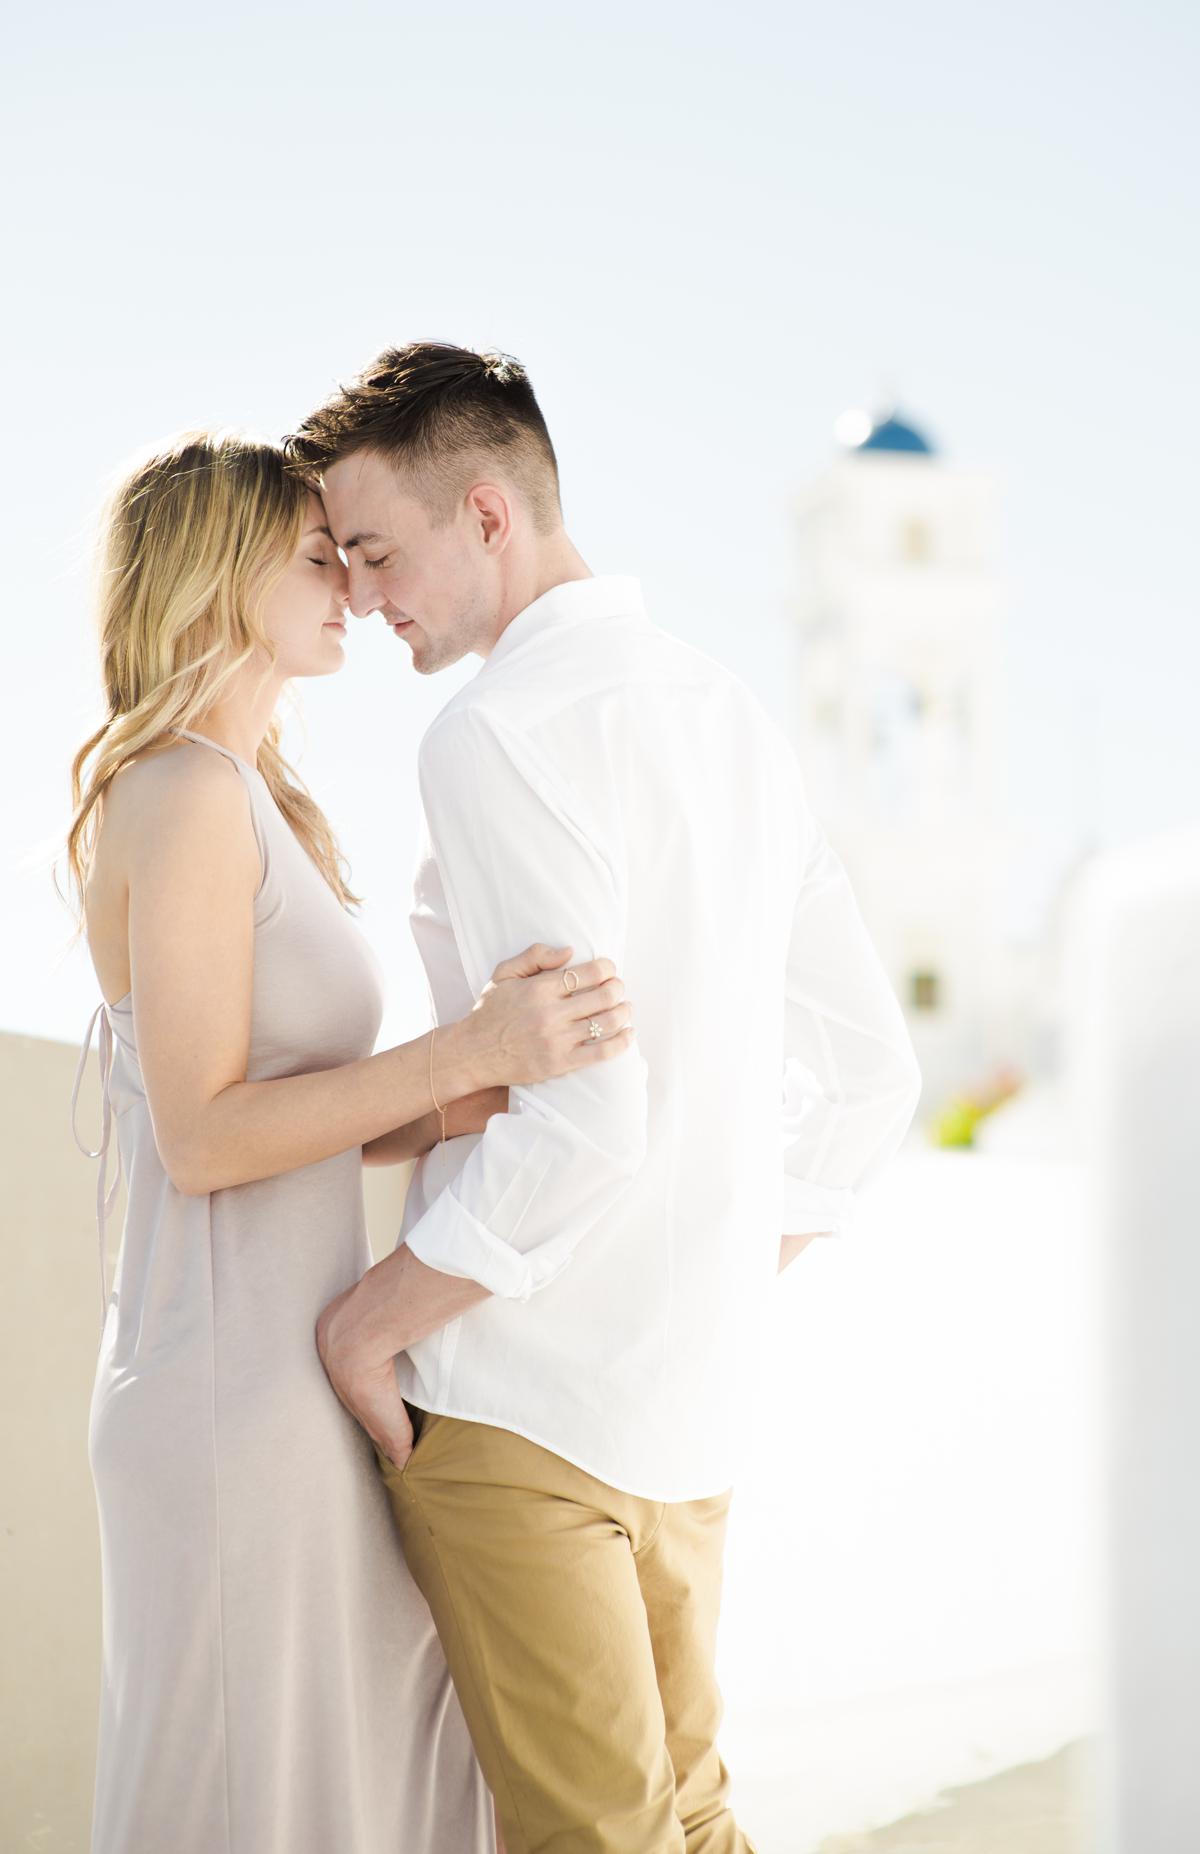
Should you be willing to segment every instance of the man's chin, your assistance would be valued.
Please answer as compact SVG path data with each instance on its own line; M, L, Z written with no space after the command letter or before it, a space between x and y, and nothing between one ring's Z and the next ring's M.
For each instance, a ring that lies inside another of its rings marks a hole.
M424 676L434 675L462 660L468 653L465 648L457 651L431 652L427 650L418 651L410 645L412 652L412 660L415 671Z

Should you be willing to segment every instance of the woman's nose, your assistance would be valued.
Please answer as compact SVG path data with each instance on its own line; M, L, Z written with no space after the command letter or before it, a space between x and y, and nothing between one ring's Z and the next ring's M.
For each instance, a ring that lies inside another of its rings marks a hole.
M350 578L348 570L344 563L339 561L333 585L333 595L338 606L345 612L350 608Z

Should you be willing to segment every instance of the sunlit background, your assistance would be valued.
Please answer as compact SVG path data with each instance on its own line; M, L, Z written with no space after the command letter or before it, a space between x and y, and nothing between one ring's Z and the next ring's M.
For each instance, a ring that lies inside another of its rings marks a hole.
M77 1044L99 992L49 875L67 819L68 760L100 718L88 590L90 536L106 481L132 451L184 425L235 423L278 435L383 344L425 336L508 349L527 363L559 452L568 528L594 570L640 574L654 619L739 670L795 739L816 807L846 859L916 1037L927 1079L919 1129L851 1239L800 1260L781 1284L771 1407L747 1413L748 1464L732 1539L724 1643L730 1763L765 1850L796 1854L889 1821L955 1784L1089 1740L1097 1721L1095 1254L1074 1075L1082 1059L1076 923L1096 853L1189 823L1200 809L1200 646L1193 550L1200 278L1195 235L1197 12L1185 4L951 6L457 6L148 6L30 8L9 35L2 130L8 186L3 501L10 583L3 739L4 876L0 1033ZM375 618L352 626L343 673L298 691L293 757L338 829L390 987L386 1040L424 1029L425 989L407 931L418 739L475 661L430 681L414 676L408 650ZM83 1450L83 1409L61 1414L67 1445Z

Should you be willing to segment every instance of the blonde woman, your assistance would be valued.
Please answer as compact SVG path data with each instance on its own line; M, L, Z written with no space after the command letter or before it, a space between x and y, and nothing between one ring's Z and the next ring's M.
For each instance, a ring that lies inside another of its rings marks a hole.
M93 1854L486 1854L495 1845L492 1811L428 1611L406 1569L368 1439L333 1396L313 1343L317 1314L368 1267L359 1165L397 1162L433 1144L446 1102L450 1133L480 1130L511 1083L537 1081L619 1054L632 1036L621 987L607 960L580 965L574 992L562 982L570 949L530 948L503 966L468 1016L414 1042L371 1054L382 1014L378 966L347 911L354 901L327 821L281 757L275 706L288 679L332 673L342 666L347 578L317 497L286 472L275 447L235 435L196 433L175 442L130 473L108 517L101 614L102 671L109 717L77 755L68 855L99 985L105 1153L112 1121L128 1190L126 1223L104 1321L89 1431L103 1558L104 1658ZM105 1186L103 1156L99 1189L102 1287Z

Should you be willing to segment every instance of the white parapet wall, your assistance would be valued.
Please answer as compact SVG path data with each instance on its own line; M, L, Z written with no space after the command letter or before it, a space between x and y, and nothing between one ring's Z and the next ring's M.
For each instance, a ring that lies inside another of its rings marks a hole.
M723 1748L746 1827L771 1854L810 1854L825 1839L890 1822L932 1801L941 1790L1047 1754L1094 1731L1097 1722L1098 1448L1096 1330L1098 1249L1080 1165L1072 1160L908 1149L863 1203L857 1228L838 1242L812 1244L780 1280L766 1393L744 1412L748 1466L734 1497L721 1646L727 1716Z
M1079 895L1075 921L1079 1063L1078 1094L1093 1136L1096 1213L1104 1244L1107 1654L1104 1811L1099 1843L1104 1854L1189 1854L1200 1847L1200 1569L1200 1344L1196 1338L1200 1297L1200 834L1200 828L1160 836L1096 860Z
M808 1854L824 1836L881 1823L925 1802L941 1788L1053 1750L1094 1723L1094 1396L1092 1346L1096 1241L1085 1217L1079 1166L1046 1158L931 1153L910 1149L863 1204L858 1228L841 1242L813 1245L778 1282L765 1395L743 1409L747 1461L734 1498L720 1655L728 1711L723 1746L747 1826L771 1854ZM10 1138L2 1289L10 1317L0 1376L5 1465L5 1533L0 1573L7 1674L0 1716L0 1847L70 1851L86 1846L98 1686L99 1628L96 1524L86 1458L86 1413L98 1331L92 1167L75 1152L65 1120L75 1051L55 1042L0 1035L0 1102ZM403 1180L367 1173L368 1215L377 1254L394 1239ZM97 1117L93 1067L80 1106L84 1135Z

